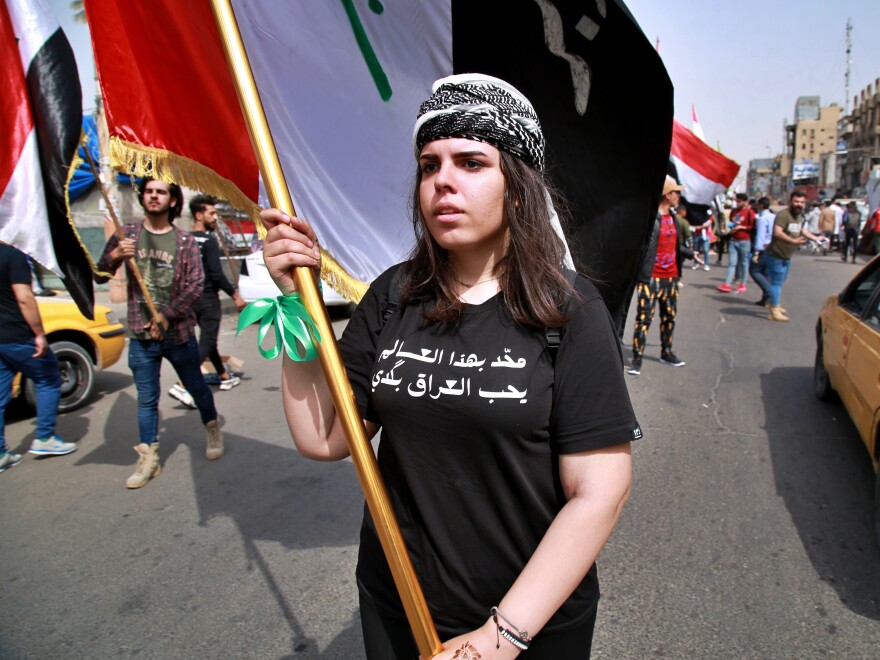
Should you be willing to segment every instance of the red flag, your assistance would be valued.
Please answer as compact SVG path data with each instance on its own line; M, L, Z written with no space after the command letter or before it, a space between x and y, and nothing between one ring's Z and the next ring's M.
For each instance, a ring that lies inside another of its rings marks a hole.
M739 170L740 165L707 145L692 132L677 121L673 119L673 132L670 159L674 163L680 183L685 186L683 194L687 201L696 204L710 204L716 195L722 193L731 185Z
M258 194L258 168L209 3L203 0L188 2L121 2L110 0L89 0L85 3L98 74L104 91L112 164L125 164L129 173L173 181L231 201L234 206L255 213Z

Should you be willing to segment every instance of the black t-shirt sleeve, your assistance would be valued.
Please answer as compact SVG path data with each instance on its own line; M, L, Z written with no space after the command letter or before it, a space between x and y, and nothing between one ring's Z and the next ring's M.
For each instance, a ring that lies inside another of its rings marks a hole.
M641 432L632 407L624 377L622 356L619 341L606 307L594 286L579 275L575 285L581 300L574 300L571 319L567 325L555 361L554 387L556 391L551 419L551 440L560 455L597 449L627 442L641 438Z
M340 350L357 403L364 419L381 424L370 403L370 380L376 357L376 348L384 323L382 318L388 305L387 298L389 287L395 271L400 266L395 266L378 277L372 284L360 302L345 329L339 343Z

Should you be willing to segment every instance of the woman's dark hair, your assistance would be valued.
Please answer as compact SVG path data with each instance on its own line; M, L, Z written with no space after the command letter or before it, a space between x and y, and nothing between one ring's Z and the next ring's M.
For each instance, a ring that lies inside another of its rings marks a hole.
M505 255L496 267L504 304L516 322L526 327L560 327L571 317L567 310L573 291L561 267L565 254L565 247L550 224L547 192L551 196L562 226L566 225L567 209L561 198L540 172L517 157L499 150L501 168L506 184L503 211L507 219L508 239ZM456 296L457 284L448 260L448 252L433 239L421 211L420 196L421 170L417 168L412 197L412 220L417 242L405 267L400 300L435 301L423 309L425 319L450 327L457 327L465 304Z
M169 183L169 193L171 197L176 200L176 204L170 207L168 217L170 222L172 222L181 215L184 203L184 197L181 189L179 185L173 183ZM145 193L147 184L156 179L152 177L144 177L140 182L137 189L138 193L138 200L143 208L143 197Z

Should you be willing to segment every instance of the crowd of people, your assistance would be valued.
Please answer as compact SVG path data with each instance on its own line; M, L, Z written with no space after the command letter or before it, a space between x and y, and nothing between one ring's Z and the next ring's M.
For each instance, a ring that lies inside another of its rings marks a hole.
M793 190L786 205L779 200L775 206L767 196L752 200L745 193L737 193L733 202L692 221L688 216L687 205L681 196L687 192L673 177L667 175L652 233L644 252L636 283L637 303L632 344L633 355L627 370L632 376L641 374L647 333L657 306L660 313L661 364L680 368L686 364L673 353L672 346L683 260L693 259L692 269L710 270L710 256L713 250L716 256L714 266L723 267L724 254L729 255L725 280L715 288L722 294L743 294L747 292L747 274L761 290L761 296L754 304L768 309L768 320L787 323L790 319L781 303L782 289L790 270L792 257L797 250L807 247L824 253L839 251L843 262L857 263L857 253L880 254L880 207L864 219L855 201L849 200L842 205L835 199L808 202L806 191L798 189Z
M440 79L421 107L413 135L416 177L412 193L415 246L408 260L389 269L373 282L338 343L369 438L382 431L377 460L434 621L445 642L439 659L517 658L589 658L599 594L595 561L618 519L631 487L631 442L643 437L627 392L619 339L597 288L567 265L571 255L555 220L565 205L544 173L544 137L532 104L509 83L486 76L469 74ZM145 291L128 272L129 364L137 390L137 464L125 487L142 488L160 473L158 417L161 361L168 359L179 377L171 396L197 409L205 428L205 458L216 461L226 453L214 396L199 367L206 358L213 362L223 391L239 385L218 355L219 291L226 291L240 311L245 304L219 268L214 199L199 195L191 201L195 232L180 231L174 223L185 203L179 186L146 178L138 190L145 217L108 240L97 266L106 273L135 265L146 283ZM739 194L730 208L706 218L689 218L684 186L668 175L636 278L637 302L629 374L639 375L655 307L660 311L660 364L685 367L672 346L684 261L709 271L713 247L718 267L729 254L725 281L716 288L723 294L747 293L747 275L757 284L771 321L789 321L780 299L794 252L807 243L833 240L844 260L853 259L867 236L877 244L879 210L863 228L855 205L807 204L804 191L794 190L784 208ZM25 256L0 244L0 310L8 316L0 326L0 392L19 370L38 383L38 429L31 453L54 456L77 448L54 434L58 371L38 318ZM368 658L413 658L419 654L373 520L365 510L357 568L360 614ZM294 445L303 456L323 461L347 458L348 445L319 362L295 361L282 352L281 398ZM266 229L265 264L284 297L298 297L293 267L320 268L319 239L306 221L269 208L260 214ZM21 462L0 439L0 471ZM551 347L549 329L562 330ZM6 402L0 397L0 431Z
M217 241L213 234L217 222L216 199L199 194L189 202L194 219L194 232L180 231L173 222L180 216L184 202L182 190L176 185L145 177L138 186L138 197L145 214L141 221L124 226L123 237L110 237L98 262L96 281L103 282L124 264L127 269L127 322L129 330L128 361L137 390L138 443L134 448L138 458L135 471L125 482L127 489L141 488L161 472L158 435L161 365L163 358L171 363L180 380L168 394L199 411L205 430L207 460L217 460L226 453L212 393L200 366L208 358L216 369L220 391L238 386L240 379L227 371L216 348L221 314L219 291L226 291L240 312L246 304L222 272ZM53 433L62 386L58 363L47 340L32 286L32 272L25 255L12 246L0 243L0 455L0 472L21 462L22 456L8 449L2 432L5 410L10 401L12 380L18 372L35 383L38 430L28 453L43 457L71 453L77 449L76 443L63 440ZM196 342L196 327L201 337Z

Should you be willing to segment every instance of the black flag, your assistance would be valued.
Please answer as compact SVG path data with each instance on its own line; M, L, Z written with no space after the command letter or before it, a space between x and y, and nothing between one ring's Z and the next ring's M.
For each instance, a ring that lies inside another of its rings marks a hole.
M509 81L533 103L546 136L548 172L571 203L574 239L571 246L573 255L594 279L616 324L624 323L642 249L655 216L669 157L673 112L673 88L662 61L622 1L516 0L477 3L453 0L453 65L455 73L480 72Z

